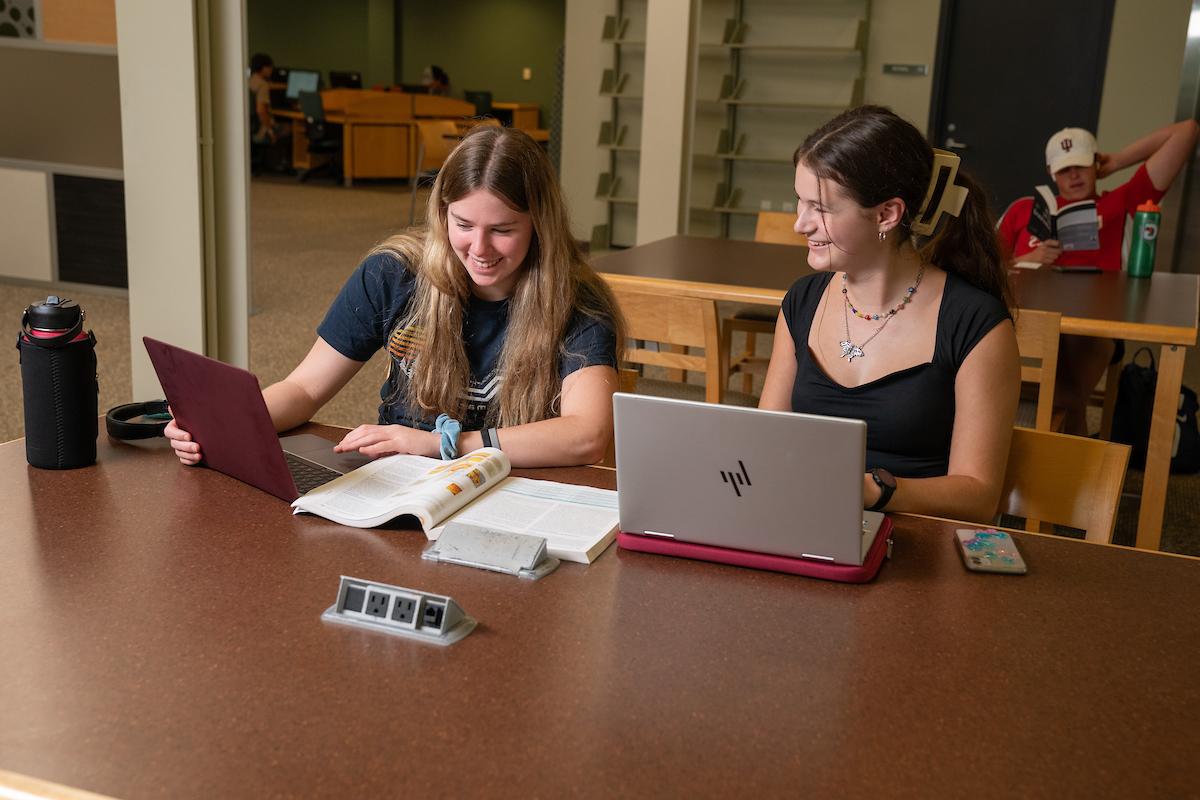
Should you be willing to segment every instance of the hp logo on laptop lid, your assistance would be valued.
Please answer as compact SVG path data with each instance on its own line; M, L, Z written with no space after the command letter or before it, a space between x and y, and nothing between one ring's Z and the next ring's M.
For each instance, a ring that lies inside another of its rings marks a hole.
M751 484L747 471L742 460L738 460L738 464L741 472L725 471L720 471L723 482L731 484L738 498L742 496L740 489L741 486L750 486Z

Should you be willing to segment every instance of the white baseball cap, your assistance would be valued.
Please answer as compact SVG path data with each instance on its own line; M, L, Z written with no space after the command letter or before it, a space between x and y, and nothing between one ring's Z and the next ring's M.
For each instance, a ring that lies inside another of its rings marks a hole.
M1097 151L1096 139L1089 131L1079 128L1065 128L1050 136L1046 146L1046 162L1051 174L1072 166L1089 166L1094 164Z

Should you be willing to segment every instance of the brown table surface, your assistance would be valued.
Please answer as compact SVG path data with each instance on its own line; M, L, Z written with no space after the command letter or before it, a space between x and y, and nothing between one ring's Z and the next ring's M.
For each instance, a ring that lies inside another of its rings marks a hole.
M349 529L312 516L292 517L285 503L210 470L179 467L162 442L111 444L102 434L99 465L76 471L42 471L26 466L22 441L0 445L0 496L5 515L0 545L0 769L123 798L207 798L285 796L712 796L769 794L795 796L1194 796L1199 744L1200 560L1031 535L1017 535L1031 574L1021 577L968 574L950 538L954 523L898 516L894 556L871 585L846 585L610 549L589 567L569 563L537 583L419 559L424 537L417 531ZM451 595L481 624L463 642L444 648L321 622L343 574ZM522 473L613 487L612 471L583 468Z
M593 268L610 280L620 280L631 284L646 283L660 291L708 298L778 306L787 290L798 278L811 272L806 261L807 249L795 246L681 235L598 256L592 260Z
M1010 279L1020 307L1062 312L1064 331L1077 334L1137 339L1165 344L1195 345L1200 314L1200 276L1190 274L1156 273L1149 279L1130 278L1126 273L1072 274L1043 270L1013 270Z

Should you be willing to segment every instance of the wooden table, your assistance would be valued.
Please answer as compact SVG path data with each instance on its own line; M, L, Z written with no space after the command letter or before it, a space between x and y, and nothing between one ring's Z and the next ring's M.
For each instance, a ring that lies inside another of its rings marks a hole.
M1062 312L1062 332L1090 336L1125 338L1162 345L1136 540L1138 548L1157 550L1160 544L1176 406L1187 347L1195 345L1200 324L1200 275L1156 273L1149 280L1128 278L1125 274L1080 275L1043 270L1019 272L1012 280L1020 307ZM648 291L705 297L720 300L778 307L789 285L808 272L805 248L701 237L677 236L595 258L593 266L610 281Z
M610 549L589 567L569 563L537 583L419 559L419 531L346 529L316 517L293 517L283 502L212 471L179 467L162 441L111 444L102 434L96 467L60 472L28 468L21 441L0 445L0 502L4 510L0 590L0 794L26 776L124 798L221 798L283 796L1049 796L1194 796L1196 751L1199 746L1200 560L1017 533L1031 573L1023 578L966 573L951 541L953 522L897 516L894 555L871 585L851 586ZM343 574L449 594L481 623L466 640L446 649L319 621ZM612 487L611 471L583 468L523 473Z
M344 185L352 187L354 178L410 178L415 172L415 121L411 119L398 119L386 116L352 116L342 112L327 112L326 123L342 126L343 132L342 172ZM297 111L273 109L272 115L292 120L292 163L297 168L309 167L308 141L303 113Z

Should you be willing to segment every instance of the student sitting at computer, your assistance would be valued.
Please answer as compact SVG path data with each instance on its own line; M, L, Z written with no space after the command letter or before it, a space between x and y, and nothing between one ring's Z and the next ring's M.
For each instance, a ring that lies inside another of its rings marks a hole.
M808 238L808 263L818 274L799 279L784 297L760 407L863 419L868 425L864 494L866 507L986 522L996 513L1018 398L1019 365L1006 272L983 192L957 169L957 156L934 152L918 130L885 108L865 105L839 115L809 136L795 153L796 231Z
M306 422L353 377L378 349L386 347L390 360L376 424L362 424L344 437L336 449L373 456L406 453L445 458L489 445L502 448L515 466L557 466L594 463L603 457L612 435L612 395L617 385L616 346L623 338L623 323L613 295L585 261L570 231L567 212L550 162L540 147L521 130L480 126L469 133L447 159L436 180L429 202L427 234L394 236L370 251L330 306L311 351L288 377L263 391L276 430L286 430ZM195 465L201 458L200 444L172 422L165 431L182 463Z

